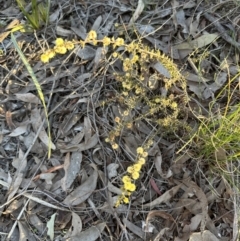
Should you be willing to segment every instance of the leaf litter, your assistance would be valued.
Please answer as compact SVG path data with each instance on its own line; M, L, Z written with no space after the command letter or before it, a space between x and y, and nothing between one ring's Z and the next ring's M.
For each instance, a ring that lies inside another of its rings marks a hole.
M112 129L112 117L121 116L122 107L115 100L109 108L102 107L101 103L115 97L118 90L112 80L113 71L106 63L106 52L94 46L86 46L83 50L76 49L68 57L62 56L45 66L39 61L40 45L43 50L56 41L53 36L85 39L88 31L93 28L97 31L99 40L106 36L131 38L133 32L153 47L185 65L181 70L186 78L191 101L195 103L209 103L227 82L229 78L238 72L238 57L233 55L225 43L230 43L238 49L240 45L224 30L237 28L231 21L227 25L218 19L210 7L193 0L183 2L175 0L160 4L156 1L151 2L139 1L90 1L70 3L51 1L50 27L33 34L25 35L20 33L16 36L41 85L48 108L52 134L51 147L53 151L50 160L45 156L49 142L43 109L36 91L28 73L24 68L6 33L1 33L0 38L7 54L0 58L1 75L0 100L0 234L3 241L11 230L11 236L17 240L170 240L178 241L189 240L231 240L232 234L237 239L239 203L238 197L228 184L224 177L214 176L204 170L205 166L199 165L192 157L192 149L181 155L177 155L172 147L178 144L174 138L164 139L160 134L155 137L153 146L149 153L147 164L141 174L142 178L129 206L114 207L114 201L121 192L120 185L121 177L136 155L136 147L142 143L153 130L153 126L140 120L136 122L134 130L128 133L123 132L119 141L120 149L114 152L104 141L107 132ZM5 6L0 12L9 19L20 12L16 6ZM156 69L161 76L170 77L168 70L160 63L152 63L150 67ZM159 88L155 80L155 76L150 76L148 85L154 90ZM216 12L222 13L219 7L222 3L216 3ZM231 17L237 17L236 9L232 9ZM113 63L113 68L122 67L117 63ZM11 22L7 20L5 30ZM199 67L203 70L199 75ZM18 219L22 211L23 215Z

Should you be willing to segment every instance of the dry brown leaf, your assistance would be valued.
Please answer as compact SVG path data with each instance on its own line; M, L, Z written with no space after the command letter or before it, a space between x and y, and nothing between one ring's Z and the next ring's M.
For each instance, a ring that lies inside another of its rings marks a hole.
M91 28L91 30L98 31L100 26L102 22L102 17L103 16L99 15L94 22Z
M30 214L29 216L28 214L30 224L34 226L40 233L43 233L45 229L45 227L46 225L40 220L36 214Z
M73 212L72 213L72 223L70 228L68 232L67 233L64 238L66 239L72 237L74 237L81 234L82 230L82 221L79 215Z
M198 75L191 73L187 71L185 71L182 73L186 80L192 81L198 83L198 85L203 82L206 83L210 81L210 80Z
M189 49L191 50L201 48L212 43L214 41L215 41L218 36L218 34L206 34L204 35L203 35L194 40L182 43L174 46L174 49L179 49L177 50L185 49Z
M151 186L157 194L162 195L162 194L157 185L153 178L150 178L150 184Z
M27 224L23 221L18 221L19 235L20 235L19 240L23 241L32 240L30 241L35 241L36 239L33 234L29 229Z
M32 110L31 115L31 123L36 134L42 123L42 119L39 110L36 108ZM44 131L43 127L39 134L39 137L42 142L48 147L50 144L51 148L51 149L55 150L56 148L55 146L49 138L45 130Z
M23 125L25 126L20 126L13 130L8 136L15 137L23 134L26 133L27 129L27 125Z
M61 13L61 9L58 7L54 12L53 11L49 17L49 22L52 23L56 22L59 17L60 13Z
M196 2L192 0L190 0L184 3L183 4L183 9L187 9L192 8L196 6Z
M71 27L72 31L76 33L74 34L77 34L81 39L85 40L87 35L87 31L85 27L81 25L77 28L75 27Z
M200 229L202 232L206 229L205 228L208 218L208 202L205 194L199 186L194 182L187 179L183 179L183 181L182 181L187 187L191 188L192 192L193 193L195 194L200 202L200 205L198 204L193 207L193 209L201 208L202 210L202 217Z
M19 157L15 159L14 167L18 170L15 171L15 174L13 180L11 182L10 188L9 188L7 201L11 200L13 197L17 192L20 186L25 175L25 171L27 164L27 163L26 159L23 159L24 155L20 148L19 150Z
M124 217L123 222L129 230L135 234L139 237L144 240L145 238L145 234L140 227L137 226L132 223L125 218Z
M154 239L153 241L160 241L163 237L164 234L168 232L168 236L169 234L169 232L170 228L165 228L161 229L161 230ZM171 233L170 235L172 236Z
M57 35L64 37L68 37L72 35L74 33L72 31L68 29L64 29L64 28L58 25L56 28L56 31Z
M157 205L159 205L159 204L168 202L178 191L179 189L182 185L180 184L176 186L167 191L159 197L151 202L146 204L142 205L143 208L148 208L146 207L153 208Z
M41 102L39 98L35 95L31 93L23 93L25 94L16 93L15 96L18 97L16 98L20 100L28 103L41 104Z
M82 159L82 153L80 152L73 152L70 159L70 153L67 153L64 160L64 166L65 174L63 178L61 180L61 184L63 191L65 191L66 192L70 187L78 174L80 170Z
M96 53L96 50L93 48L89 46L85 46L85 47L79 50L76 50L76 55L82 59L85 60L89 60L94 58Z
M207 230L204 231L201 233L202 232L192 233L189 240L190 241L204 241L202 240L207 241L220 241L216 236L209 231Z
M84 134L85 132L84 138L84 142L85 144L89 142L89 141L92 136L92 129L91 122L89 118L90 117L85 116L84 119Z
M118 174L118 173L117 169L119 168L119 164L115 163L110 163L107 167L108 178L110 179L117 176Z
M173 8L173 21L174 19L176 30L177 28L177 27L179 24L182 28L182 32L185 33L189 33L189 32L186 22L185 15L185 11L184 13L183 9L181 9Z
M183 232L189 232L196 231L196 230L198 227L201 221L202 217L202 215L200 214L196 214L195 216L191 218L191 222L190 224L186 224L183 228Z
M95 226L93 226L90 228L82 232L74 237L69 238L65 241L94 241L100 237L106 225L106 223L104 222L102 223L100 223Z
M52 180L56 175L56 173L41 173L39 176L40 179L45 180L47 184L51 186L52 184Z
M3 213L4 214L10 214L22 206L24 200L22 199L17 199L19 200L14 200Z
M83 143L79 145L78 146L78 150L80 151L84 151L94 147L98 142L98 139L97 134L94 134L88 141L87 143Z
M189 34L193 36L195 39L195 36L199 34L200 30L199 27L200 17L202 14L202 12L199 12L197 15L196 20L194 21L192 21L192 17L189 18L190 22L191 21L189 30Z
M82 114L78 113L73 113L72 115L72 113L68 116L66 116L66 118L64 120L61 124L59 129L61 134L64 136L68 135L67 134L72 128L79 120L82 116Z
M108 187L107 185L109 191L116 194L121 195L122 193L121 189L117 187L115 187L109 180L107 183ZM100 177L103 183L104 181L105 183L106 178L104 173L103 172L99 170L98 172L99 172Z
M158 62L154 64L153 67L155 70L156 70L162 75L167 78L171 78L171 76L168 70L159 62Z
M224 179L222 178L220 183L219 184L216 188L213 189L215 190L210 190L206 195L208 202L209 203L211 203L215 201L216 199L221 197L223 193L226 188Z
M102 62L100 61L103 61L105 57L108 50L106 47L98 47L96 53L94 60L95 65L94 67L96 70L97 66Z
M150 220L156 217L160 217L167 220L170 220L175 223L175 221L173 217L171 217L173 216L163 211L155 210L153 210L149 212L146 219L146 224L148 224Z
M54 240L54 229L55 223L56 213L55 213L53 214L52 214L50 219L49 220L48 222L47 220L47 224L46 226L48 230L47 231L47 235L50 239L52 241Z
M45 206L51 208L60 210L67 211L63 208L61 208L57 206L43 200L28 193L23 193L22 195L33 201Z
M71 206L77 205L85 201L92 193L95 190L97 182L98 176L98 172L94 170L93 174L90 176L88 178L82 185L78 187L65 198L63 202L65 204Z
M176 174L182 173L184 165L184 163L190 159L192 157L187 153L186 153L182 155L177 157L172 166L171 169L175 175Z
M220 72L217 76L216 80L211 84L207 86L209 87L205 89L203 93L203 98L206 99L207 99L213 95L213 93L214 93L218 90L223 87L223 86L227 80L228 78L228 74L224 72Z

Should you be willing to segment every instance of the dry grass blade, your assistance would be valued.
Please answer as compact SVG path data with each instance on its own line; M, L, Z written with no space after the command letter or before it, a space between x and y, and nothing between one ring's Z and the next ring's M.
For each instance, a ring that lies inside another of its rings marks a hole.
M20 57L27 69L33 81L38 93L40 99L43 105L45 114L47 120L48 130L48 137L49 141L48 146L48 158L50 158L51 154L51 139L50 124L48 118L47 106L46 106L44 98L44 94L43 93L40 85L31 67L23 53L20 48L16 41L16 39L13 33L11 33L11 38L14 45Z

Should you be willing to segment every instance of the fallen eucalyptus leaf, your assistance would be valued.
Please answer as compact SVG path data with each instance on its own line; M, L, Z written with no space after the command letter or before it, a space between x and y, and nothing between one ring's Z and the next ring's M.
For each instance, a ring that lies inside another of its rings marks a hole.
M106 223L104 222L102 223L100 223L95 226L92 227L84 231L78 235L77 235L74 237L69 238L65 241L94 241L100 237L102 232L104 229L106 225Z
M94 170L93 174L90 176L88 178L82 185L78 187L72 192L67 196L63 202L64 204L72 206L77 205L85 201L92 193L95 190L97 182L98 176L98 172Z
M54 228L56 213L55 213L53 214L52 214L50 219L47 223L47 227L48 229L47 234L50 238L51 241L53 241L54 237Z

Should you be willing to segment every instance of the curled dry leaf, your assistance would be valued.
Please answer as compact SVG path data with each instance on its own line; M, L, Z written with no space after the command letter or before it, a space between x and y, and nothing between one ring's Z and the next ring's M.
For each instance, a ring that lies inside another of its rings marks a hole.
M142 12L145 6L145 4L143 0L138 0L138 5L134 13L132 18L130 20L130 25L134 23L138 18Z
M108 178L110 179L117 176L118 173L117 170L119 166L119 164L113 163L112 163L107 166Z
M183 232L190 232L195 231L198 227L201 221L202 217L202 215L200 214L196 214L195 216L191 218L191 222L190 224L186 224L183 228Z
M67 238L65 239L72 237L74 237L81 234L82 230L82 221L79 215L73 212L72 213L72 223L70 228L68 232L65 236L64 238Z
M102 232L104 229L106 225L106 223L104 222L102 223L100 223L95 226L92 227L82 232L74 237L69 238L65 241L94 241L100 237Z
M72 206L77 205L85 201L92 193L95 190L97 182L98 177L98 173L95 169L93 173L91 176L88 177L88 178L82 185L78 187L72 192L67 196L63 202L64 204Z
M172 172L169 168L167 172L168 173L163 173L162 166L161 167L162 163L162 156L160 152L159 152L156 157L154 161L156 168L159 174L162 178L166 179L172 176L173 173Z
M152 210L154 211L150 211L147 216L146 222L146 226L147 230L149 225L150 226L151 225L150 220L156 217L160 217L166 220L164 226L167 228L165 229L160 230L162 231L158 234L161 236L163 235L166 230L166 229L168 230L174 226L172 226L172 224L176 224L176 223L174 219L171 215L166 212L157 210ZM159 239L154 239L157 240ZM170 224L169 222L170 220ZM170 225L170 228L169 227Z

